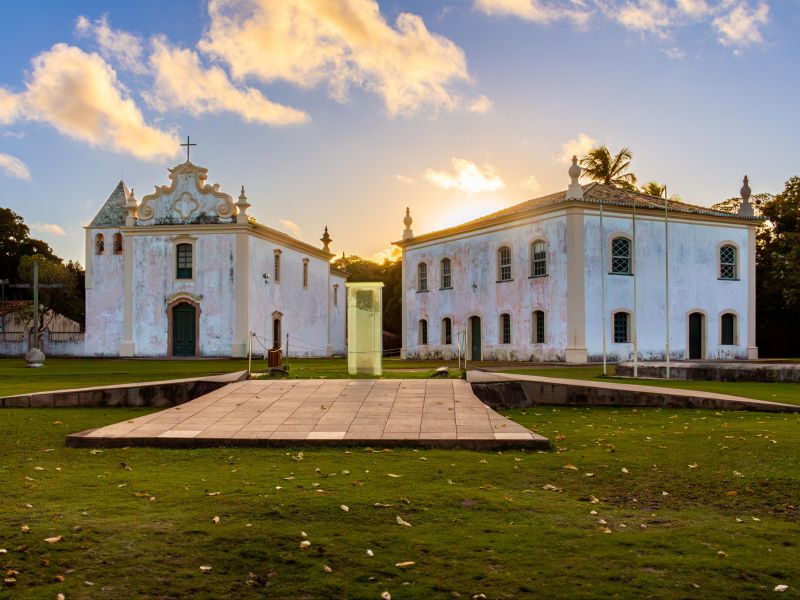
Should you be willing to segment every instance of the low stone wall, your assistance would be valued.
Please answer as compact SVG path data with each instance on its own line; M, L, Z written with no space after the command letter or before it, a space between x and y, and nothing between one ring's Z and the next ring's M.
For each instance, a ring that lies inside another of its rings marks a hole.
M678 380L699 380L745 382L773 382L800 383L800 363L721 362L679 362L670 364L670 378ZM639 377L656 378L666 378L666 363L661 361L656 363L638 363L638 373ZM625 377L633 377L633 363L628 362L617 365L615 374Z
M247 379L247 371L241 371L235 373L194 379L172 380L153 382L145 382L111 386L42 392L37 393L0 397L0 408L51 408L74 407L170 407L187 402L234 382Z

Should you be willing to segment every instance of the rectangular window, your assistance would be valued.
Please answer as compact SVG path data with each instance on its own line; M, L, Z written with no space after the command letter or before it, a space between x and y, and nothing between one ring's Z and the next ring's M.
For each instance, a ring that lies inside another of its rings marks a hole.
M420 263L418 266L417 289L418 292L428 292L427 275L427 263Z
M309 279L309 260L304 258L303 263L303 277L302 281L304 289L308 289Z
M498 275L499 281L512 281L512 268L511 249L506 246L499 248L498 255Z
M334 286L334 306L338 306L338 292L339 286L340 285L336 284Z
M511 344L511 318L509 314L501 314L501 344Z
M419 323L419 345L428 345L428 325L426 320L421 320Z
M451 272L451 262L449 258L444 258L441 262L441 289L449 289L452 287Z
M452 345L452 322L450 318L445 318L442 322L442 345Z
M545 343L545 315L543 311L535 311L533 314L534 318L533 319L533 339L534 343L541 344Z
M187 243L182 243L177 245L177 262L176 279L192 279L192 245Z
M614 343L629 343L629 314L624 312L619 312L614 314L613 320L614 329L613 327Z
M537 241L532 245L531 254L531 258L532 262L531 267L531 277L541 277L547 275L547 254L546 243L543 241Z
M274 253L274 283L280 283L281 267L281 261L280 263L281 255L280 250L276 250Z
M617 237L612 240L611 249L611 272L615 274L632 274L631 261L631 241L623 237Z
M721 345L735 345L735 330L736 316L730 313L722 314L721 323Z
M723 279L733 280L737 278L736 248L729 245L720 247L720 278Z

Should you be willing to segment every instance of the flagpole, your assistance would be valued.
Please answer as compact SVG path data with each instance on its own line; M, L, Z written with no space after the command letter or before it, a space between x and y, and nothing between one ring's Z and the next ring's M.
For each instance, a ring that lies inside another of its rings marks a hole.
M604 216L602 197L600 203L600 253L601 267L599 271L601 278L601 310L602 332L603 375L607 376L607 358L606 335L606 312L605 303L606 299L605 288L605 284L607 268L605 256L605 247L604 224L603 216Z
M636 198L634 195L633 207L632 226L633 248L633 253L632 257L634 270L633 271L633 322L634 366L634 378L638 377L638 349L637 304L637 279L638 263L636 259L637 251L636 228Z
M665 234L665 295L666 325L666 379L670 379L670 308L669 285L669 249L668 226L669 222L667 185L664 185L664 212Z

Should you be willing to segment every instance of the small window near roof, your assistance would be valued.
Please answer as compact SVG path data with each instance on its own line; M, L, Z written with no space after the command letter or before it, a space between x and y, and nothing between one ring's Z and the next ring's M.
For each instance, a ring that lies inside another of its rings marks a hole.
M104 238L103 234L99 233L95 235L95 254L100 255L104 254Z
M720 247L719 253L720 269L720 279L734 280L737 279L737 249L731 245L725 245Z
M628 343L630 340L630 314L626 312L618 312L613 314L613 329L614 343Z
M724 313L721 318L721 345L736 345L736 315L732 313Z
M507 246L503 246L498 251L498 281L508 281L512 280L512 267L511 248Z
M628 238L622 237L617 237L612 240L611 249L611 272L615 274L632 274L631 253L631 242Z
M115 233L113 239L113 246L114 254L123 254L123 242L121 233Z
M451 260L448 258L443 258L440 263L441 269L441 282L440 289L449 289L452 287L451 268Z
M542 240L537 240L531 246L531 277L539 277L547 275L547 246L546 242Z

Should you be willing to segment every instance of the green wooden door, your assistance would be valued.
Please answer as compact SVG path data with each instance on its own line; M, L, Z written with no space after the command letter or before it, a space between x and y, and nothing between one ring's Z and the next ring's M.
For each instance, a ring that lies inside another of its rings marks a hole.
M692 313L689 317L689 359L702 359L703 341L703 315L700 313Z
M470 318L470 332L471 344L470 353L471 353L470 360L477 361L481 360L481 348L482 344L481 337L481 319L476 316Z
M196 336L196 312L194 307L187 303L181 303L173 308L173 356L195 356Z

